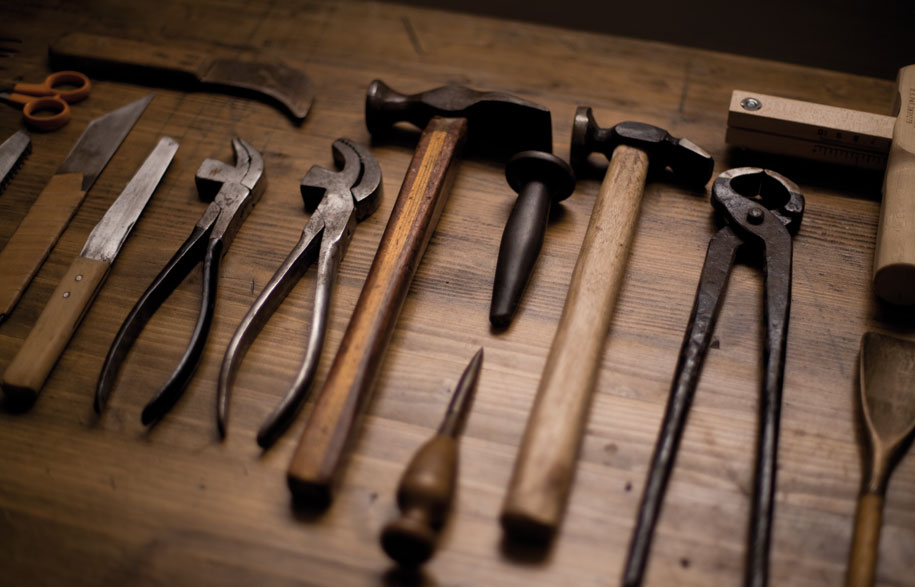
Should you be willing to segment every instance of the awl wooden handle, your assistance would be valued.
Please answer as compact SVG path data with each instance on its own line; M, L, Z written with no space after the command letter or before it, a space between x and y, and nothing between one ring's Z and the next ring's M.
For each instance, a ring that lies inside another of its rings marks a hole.
M361 408L368 400L382 361L385 347L392 333L413 277L443 208L453 175L454 162L466 131L466 119L433 118L424 130L396 201L372 265L335 359L291 461L288 472L289 486L297 500L323 505L330 501L333 482L340 471L343 454Z
M898 111L885 175L874 262L874 290L879 297L892 303L906 305L915 304L915 64L900 69L897 80L897 99Z
M572 480L605 341L620 288L638 218L648 165L647 154L629 146L619 146L615 150L595 204L576 264L560 321L543 373L502 510L501 521L506 531L513 536L543 540L550 539L558 528Z
M17 403L28 404L36 399L43 385L99 289L110 267L108 262L77 256L57 287L22 346L5 371L2 382L3 391Z
M39 195L7 244L0 252L0 323L8 316L87 194L82 188L83 175L79 173L55 174Z
M51 45L49 52L55 64L93 74L103 67L107 78L116 72L124 76L133 73L144 73L153 76L183 74L190 76L199 81L212 63L212 59L205 54L161 44L146 43L127 39L76 32L60 38Z

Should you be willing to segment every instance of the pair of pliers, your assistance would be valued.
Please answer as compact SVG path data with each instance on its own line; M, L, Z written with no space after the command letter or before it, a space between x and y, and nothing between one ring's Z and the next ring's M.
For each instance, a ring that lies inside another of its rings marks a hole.
M180 397L199 364L211 324L216 298L220 261L243 222L263 193L266 187L263 159L258 151L240 137L232 140L236 165L231 166L220 161L207 159L200 165L195 178L198 192L202 200L212 200L188 238L146 290L125 320L115 338L104 363L97 387L94 404L96 412L101 413L113 389L118 371L133 343L153 314L199 262L203 261L203 290L199 314L189 343L175 371L142 412L142 423L149 424L162 418Z
M690 319L682 344L669 399L650 467L623 577L624 587L633 587L641 583L653 532L689 409L712 336L717 316L738 251L742 260L761 262L764 273L764 320L766 328L763 376L754 489L745 577L745 586L763 587L767 581L769 547L774 506L777 446L791 293L792 263L792 236L800 227L805 205L804 198L794 183L777 173L759 168L749 167L727 170L714 183L711 202L724 225L710 241Z
M362 220L376 210L381 200L382 180L380 166L367 148L348 139L340 138L331 145L338 172L317 166L311 168L301 182L301 193L306 206L314 210L298 242L260 294L238 327L228 346L219 375L217 393L217 419L220 435L225 436L227 424L230 391L241 360L256 337L270 317L317 256L317 274L312 324L304 358L290 389L259 431L257 441L264 448L269 447L289 425L301 406L317 368L326 330L331 295L339 265L352 236L357 220Z

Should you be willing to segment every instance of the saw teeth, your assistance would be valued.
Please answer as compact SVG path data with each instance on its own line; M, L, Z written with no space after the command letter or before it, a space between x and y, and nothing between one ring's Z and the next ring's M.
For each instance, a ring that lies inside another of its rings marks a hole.
M2 180L0 180L0 195L5 191L7 185L16 174L26 159L31 153L32 149L31 140L29 143L17 159L13 166Z

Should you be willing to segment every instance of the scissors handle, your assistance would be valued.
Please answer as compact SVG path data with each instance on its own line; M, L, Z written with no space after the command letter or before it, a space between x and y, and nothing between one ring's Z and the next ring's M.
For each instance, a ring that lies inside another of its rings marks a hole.
M13 88L13 92L32 97L56 96L68 103L74 103L86 99L89 95L91 88L91 83L88 77L82 73L74 71L60 71L48 75L43 82L35 84L29 83L18 83ZM76 87L68 89L58 89L63 85L72 85Z
M90 80L83 73L72 71L62 71L50 74L43 82L38 84L22 83L16 84L7 99L12 102L23 105L23 113L27 123L33 128L48 131L58 129L70 120L70 110L68 103L78 102L88 97L91 86ZM71 84L77 86L72 89L60 90L55 87L64 84Z
M23 104L23 115L28 125L34 129L48 131L55 130L67 124L70 118L70 106L62 99L56 96L33 98Z

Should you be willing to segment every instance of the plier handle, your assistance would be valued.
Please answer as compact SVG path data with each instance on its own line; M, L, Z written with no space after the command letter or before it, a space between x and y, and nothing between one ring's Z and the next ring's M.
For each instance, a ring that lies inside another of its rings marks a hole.
M724 225L710 241L690 319L682 344L666 410L650 467L624 571L623 585L633 587L641 583L653 533L688 413L732 269L739 251L743 260L761 263L764 274L764 318L766 333L756 466L745 585L762 587L767 583L768 555L774 506L777 447L791 292L792 264L792 236L799 228L806 203L798 187L788 179L773 171L752 167L725 170L714 182L711 203Z
M201 164L195 178L200 198L211 202L187 239L142 295L125 320L115 338L105 360L97 386L94 405L96 412L101 413L115 385L117 374L130 348L150 318L198 263L203 262L203 284L200 310L190 341L174 372L142 412L142 423L149 424L162 418L181 396L199 364L211 325L216 298L220 262L244 220L261 196L266 186L263 160L259 152L240 137L232 140L236 164L232 166L209 158Z

